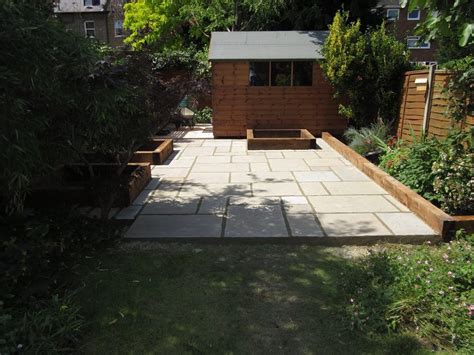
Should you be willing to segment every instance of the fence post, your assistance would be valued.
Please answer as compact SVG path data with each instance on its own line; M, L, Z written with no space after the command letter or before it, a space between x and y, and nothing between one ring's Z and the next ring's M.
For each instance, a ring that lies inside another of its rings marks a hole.
M427 94L425 103L422 128L423 134L427 134L429 129L429 120L431 108L431 104L433 93L433 84L435 75L436 65L434 64L430 65L427 83Z

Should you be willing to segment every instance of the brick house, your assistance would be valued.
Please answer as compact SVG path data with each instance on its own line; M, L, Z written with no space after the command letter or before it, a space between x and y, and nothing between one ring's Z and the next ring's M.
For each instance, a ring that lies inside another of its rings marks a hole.
M401 8L399 0L379 0L377 10L382 12L386 19L388 27L393 31L398 40L406 44L408 49L410 50L410 60L413 62L417 62L425 64L429 64L436 63L436 58L437 44L435 41L427 42L423 42L419 41L420 37L415 32L415 28L418 24L426 19L427 13L425 10L419 10L419 9L409 12L407 7Z
M82 34L86 37L94 38L112 46L118 46L123 45L123 41L126 36L123 26L124 13L123 6L128 0L55 0L54 12L65 26L69 30Z

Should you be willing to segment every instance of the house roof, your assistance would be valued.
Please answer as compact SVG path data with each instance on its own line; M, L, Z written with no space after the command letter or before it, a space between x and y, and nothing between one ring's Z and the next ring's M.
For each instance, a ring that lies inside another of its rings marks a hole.
M308 60L322 59L321 47L329 33L328 31L258 31L248 32L240 31L238 32L212 32L209 53L209 60L213 61L224 60Z

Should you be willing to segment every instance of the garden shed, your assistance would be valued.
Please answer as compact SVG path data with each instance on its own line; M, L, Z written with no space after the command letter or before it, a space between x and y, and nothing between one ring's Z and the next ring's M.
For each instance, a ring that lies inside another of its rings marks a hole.
M303 128L318 136L325 130L339 136L345 129L348 121L338 114L338 103L333 97L333 90L324 78L319 62L324 59L321 52L322 45L328 34L328 31L269 31L247 32L212 32L209 54L209 59L212 65L212 89L213 131L215 137L242 137L246 135L246 130L255 128L272 129Z

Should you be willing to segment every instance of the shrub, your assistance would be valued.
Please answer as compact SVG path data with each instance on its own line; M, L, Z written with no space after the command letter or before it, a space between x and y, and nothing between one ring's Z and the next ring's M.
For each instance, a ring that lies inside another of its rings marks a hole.
M453 214L469 214L474 212L473 202L474 188L472 164L473 159L472 146L472 139L469 133L452 130L445 140L441 141L433 137L424 136L418 139L414 138L413 144L409 145L400 140L393 148L387 147L381 158L380 167L398 180L440 207L447 212Z
M349 146L354 150L360 154L364 154L375 151L379 150L380 141L386 141L389 136L390 132L390 126L381 120L376 121L378 122L373 123L368 127L360 128L362 129L350 128L344 132L344 136L349 142Z
M474 276L473 260L474 234L440 246L418 246L413 248L399 247L381 252L374 252L360 261L357 267L349 269L345 272L343 286L347 299L346 313L352 326L365 332L374 333L389 331L414 333L441 348L464 349L473 352L474 346L472 335L474 331L473 313L474 303L474 294L472 287Z
M474 171L473 162L474 156L472 152L472 136L466 132L454 132L448 136L445 144L445 148L441 153L438 160L434 163L432 167L434 178L433 185L434 191L440 198L441 208L451 214L470 214L474 213Z
M334 88L336 97L347 98L347 104L340 104L339 112L346 117L357 127L367 126L379 117L387 121L393 121L397 115L402 73L409 68L408 55L403 44L397 41L394 36L388 33L383 23L379 28L364 33L360 32L360 22L348 23L348 13L337 12L330 29L330 33L323 47L323 52L325 59L321 64L325 76Z
M195 117L196 122L199 123L211 123L212 119L212 108L208 107L206 107L196 112Z

